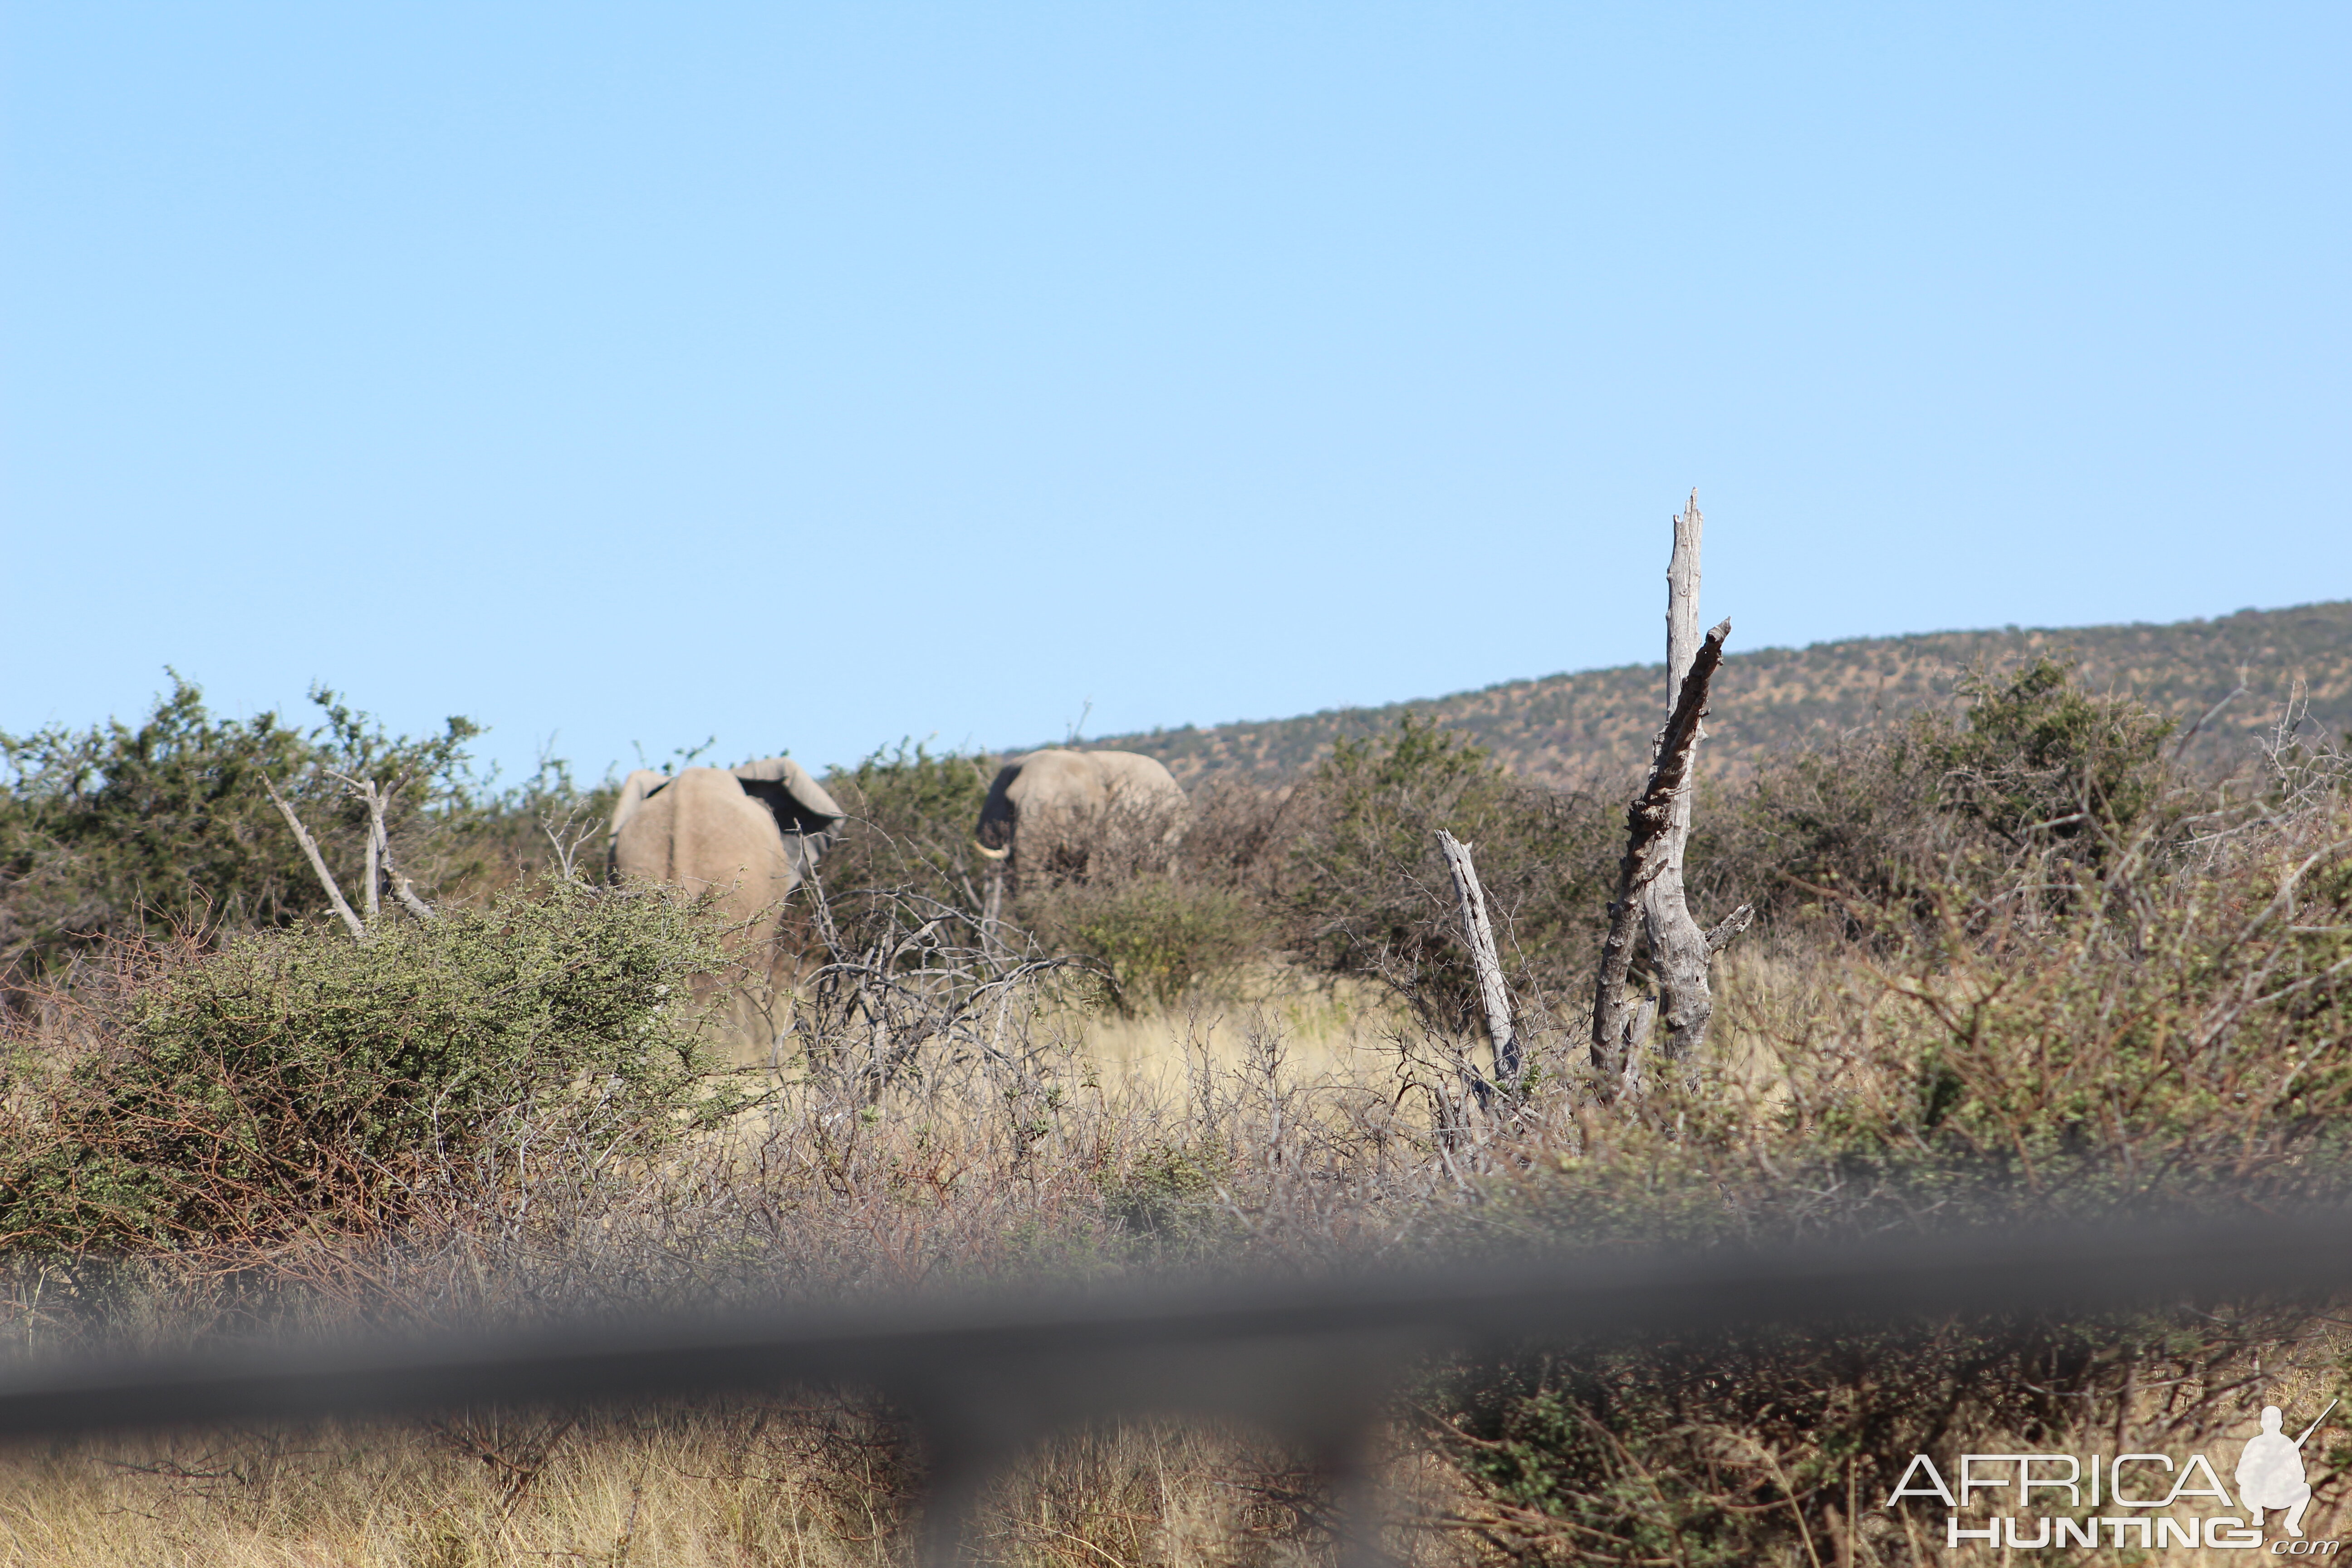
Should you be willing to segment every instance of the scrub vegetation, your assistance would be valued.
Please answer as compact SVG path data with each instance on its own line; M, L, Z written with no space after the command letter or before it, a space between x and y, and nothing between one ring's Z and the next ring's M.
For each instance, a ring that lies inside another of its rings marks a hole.
M2352 1194L2352 768L2334 747L2282 723L2229 770L2186 763L2184 726L2042 659L1978 668L1950 701L1772 756L1702 788L1687 875L1701 922L1752 903L1758 922L1717 960L1718 1010L1705 1059L1635 1098L1601 1092L1586 1062L1591 983L1632 783L1531 784L1459 732L1412 717L1276 780L1202 784L1175 871L997 896L970 833L990 772L984 760L899 747L824 781L854 820L786 927L799 991L772 1068L715 1072L703 1011L732 957L709 908L594 886L596 798L557 768L503 791L467 772L463 721L424 741L388 736L327 693L315 728L215 719L183 682L144 724L11 739L0 814L0 930L7 944L0 1289L15 1339L47 1348L304 1323L566 1315L646 1303L820 1300L957 1280L1118 1279L1163 1268L1312 1269L1497 1249L1755 1243L2339 1202ZM2233 1450L2265 1402L2313 1415L2347 1386L2346 1345L2320 1306L2259 1302L2195 1313L1933 1322L1685 1340L1643 1331L1418 1367L1383 1432L1390 1550L1413 1563L1920 1563L1952 1556L1881 1505L1912 1453ZM20 1448L0 1462L0 1563L872 1563L907 1560L923 1452L896 1412L844 1396L782 1395L669 1407L216 1433ZM1056 1441L985 1497L965 1540L977 1558L1055 1564L1268 1563L1329 1559L1332 1510L1304 1458L1244 1433L1139 1426ZM1478 1092L1484 1045L1439 827L1474 845L1533 1070L1520 1100ZM426 922L385 900L358 942L332 916L260 777L307 819L346 889L362 884L367 819L348 780L397 784L387 847L439 914ZM1164 1027L1186 1067L1172 1084L1107 1072L1083 1043L1097 1012ZM1347 1053L1306 1053L1282 996L1371 997ZM2352 1422L2314 1439L2312 1536L2334 1534L2352 1468Z

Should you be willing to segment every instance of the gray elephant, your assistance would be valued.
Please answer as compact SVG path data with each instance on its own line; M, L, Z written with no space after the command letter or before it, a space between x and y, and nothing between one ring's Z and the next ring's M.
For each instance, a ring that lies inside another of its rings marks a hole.
M1015 888L1071 879L1171 868L1189 808L1184 793L1160 761L1138 753L1048 748L1019 757L1003 766L992 783L979 819L975 841L983 856L1007 864L1008 880Z
M781 904L834 839L846 814L798 763L781 756L727 769L688 768L672 777L648 769L632 772L623 783L608 834L607 869L609 879L636 879L676 886L691 894L721 889L720 907L753 938L774 936Z

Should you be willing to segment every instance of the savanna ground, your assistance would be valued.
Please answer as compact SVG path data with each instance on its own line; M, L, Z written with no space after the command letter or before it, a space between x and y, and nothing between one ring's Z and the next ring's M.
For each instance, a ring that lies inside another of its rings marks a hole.
M0 949L10 967L0 1210L11 1333L50 1350L306 1326L548 1318L626 1306L824 1300L957 1283L1347 1266L1510 1248L1742 1243L2342 1201L2352 1094L2344 1025L2352 956L2352 813L2336 750L2285 726L2229 773L2189 771L2166 722L2043 664L1983 676L1951 707L1795 753L1701 797L1690 875L1701 921L1753 901L1759 923L1717 962L1718 1017L1706 1060L1629 1100L1584 1066L1591 973L1632 782L1538 790L1426 724L1347 746L1284 788L1204 787L1177 875L1124 871L1109 853L1086 884L1026 889L996 926L968 833L986 776L978 760L900 750L825 781L857 819L773 953L743 954L707 910L583 878L601 802L556 768L501 791L465 773L465 724L423 742L387 736L330 696L319 728L217 721L183 687L143 725L14 738L0 834ZM2346 1385L2345 1344L2326 1308L2252 1300L2197 1312L1878 1325L1685 1342L1647 1334L1415 1368L1384 1429L1389 1549L1412 1563L1910 1563L1940 1557L1939 1518L1879 1507L1912 1453L2206 1450L2224 1475L2265 1402L2306 1420ZM842 1394L792 1394L653 1409L458 1412L446 1419L22 1446L0 1468L0 1552L26 1563L861 1563L906 1559L922 1499L922 1447L893 1411ZM1000 1480L965 1532L975 1558L1071 1564L1322 1562L1332 1554L1330 1502L1304 1458L1257 1434L1143 1426L1068 1436ZM1536 1064L1521 1096L1495 1095L1436 827L1475 845ZM259 781L267 776L311 826L347 887L359 885L368 820L342 780L397 785L385 850L441 911L427 924L385 902L359 944L336 921ZM733 1070L692 1004L730 964L781 986L770 1061ZM2314 1440L2312 1536L2337 1531L2352 1444L2331 1424Z

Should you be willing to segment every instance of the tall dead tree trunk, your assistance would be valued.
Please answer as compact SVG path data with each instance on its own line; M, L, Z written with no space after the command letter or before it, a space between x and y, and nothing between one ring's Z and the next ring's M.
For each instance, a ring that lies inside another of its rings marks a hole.
M1626 994L1636 931L1644 922L1653 888L1668 871L1675 802L1685 791L1712 678L1719 666L1731 625L1727 619L1708 632L1691 660L1644 787L1627 810L1628 840L1596 984L1591 1045L1591 1062L1611 1080L1633 1080L1638 1076L1630 1037L1639 1005ZM1699 932L1682 900L1677 867L1671 907L1679 910L1697 945L1697 1012L1695 1035L1702 1039L1710 1005L1706 990L1706 934ZM1662 976L1670 962L1687 975L1686 956L1678 947L1660 960ZM1681 992L1668 992L1668 1006L1691 1001L1687 982ZM1653 952L1659 952L1653 926Z
M1523 1056L1516 1034L1509 995L1503 978L1498 952L1481 885L1472 859L1470 847L1442 828L1435 835L1455 885L1468 945L1478 979L1493 1050L1497 1084L1507 1093L1517 1094L1524 1074Z
M1692 822L1695 768L1686 763L1669 805L1669 817L1658 852L1661 864L1643 892L1643 912L1653 964L1657 976L1664 1036L1662 1053L1670 1059L1686 1059L1702 1047L1712 1012L1707 940L1688 908L1684 884L1684 867ZM1668 712L1671 719L1701 644L1698 610L1703 521L1694 489L1684 511L1673 520L1674 541L1667 574ZM1689 734L1693 749L1706 733L1702 721ZM1663 752L1667 732L1661 731L1654 767Z

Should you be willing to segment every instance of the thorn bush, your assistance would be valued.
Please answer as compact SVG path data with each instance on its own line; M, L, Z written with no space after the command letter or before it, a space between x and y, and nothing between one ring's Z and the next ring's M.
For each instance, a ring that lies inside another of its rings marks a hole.
M1146 1003L1172 1008L1197 987L1227 980L1265 948L1265 927L1258 909L1240 892L1169 876L1145 876L1127 879L1067 883L1024 900L1023 917L1051 948L1088 960L1104 984L1110 1002L1122 1015L1132 1016Z
M198 686L174 675L173 689L136 727L115 721L80 731L55 726L23 736L0 734L0 975L34 980L112 940L166 940L190 925L209 931L294 924L327 909L327 898L263 787L273 779L341 868L356 865L366 810L331 778L331 772L408 784L395 798L390 826L401 846L451 806L469 806L465 745L479 730L468 720L452 717L438 736L393 737L324 686L310 692L324 721L306 731L266 711L240 721L212 714Z
M274 1245L306 1231L371 1232L398 1225L428 1189L479 1181L539 1150L568 1144L649 1152L734 1109L729 1093L714 1092L688 982L722 963L710 908L560 879L425 923L387 921L361 944L324 923L249 933L215 949L144 944L117 950L114 984L76 1000L84 1047L68 1058L36 1055L30 1025L10 1026L16 1080L0 1160L0 1239L46 1250Z

